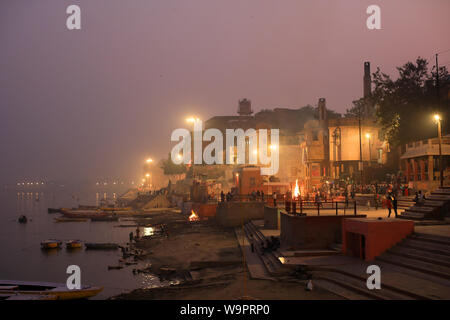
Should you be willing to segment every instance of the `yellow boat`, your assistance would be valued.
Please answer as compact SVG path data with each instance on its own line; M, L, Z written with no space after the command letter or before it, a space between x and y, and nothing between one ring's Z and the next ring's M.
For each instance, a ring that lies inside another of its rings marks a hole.
M82 244L81 240L69 240L66 244L66 248L69 249L82 248Z
M41 242L41 248L44 249L51 249L60 248L60 247L62 243L61 241L53 239L48 239L50 240L45 240Z
M62 300L83 299L91 297L96 295L103 290L103 287L83 286L79 289L68 289L65 284L58 283L36 282L22 281L0 280L0 295L23 295L27 296L31 295L38 296L46 296L51 299Z

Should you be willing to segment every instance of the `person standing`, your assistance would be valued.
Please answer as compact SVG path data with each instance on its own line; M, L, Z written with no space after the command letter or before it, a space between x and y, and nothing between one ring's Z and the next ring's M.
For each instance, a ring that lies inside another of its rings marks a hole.
M388 209L388 218L390 217L392 208L391 196L389 193L386 198L386 205Z
M392 198L392 206L395 214L395 218L397 218L397 197L394 195Z
M274 207L277 207L277 196L276 192L273 192L273 196L271 197L273 197Z

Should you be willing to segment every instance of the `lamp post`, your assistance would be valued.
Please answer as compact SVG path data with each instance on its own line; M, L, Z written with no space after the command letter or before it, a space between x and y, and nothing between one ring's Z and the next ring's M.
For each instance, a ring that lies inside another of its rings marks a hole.
M434 117L434 118L437 123L438 127L438 132L439 150L439 158L440 176L440 186L442 189L443 185L443 178L444 180L443 173L443 167L442 154L442 150L441 126L441 119L439 114L435 114Z
M195 134L196 126L199 124L201 124L201 119L200 119L197 117L188 117L185 121L194 125L194 146L195 144ZM194 171L195 165L195 149L194 151L194 159L192 162L192 172L193 178L195 181L195 169Z
M371 139L370 141L371 137L370 133L366 133L366 135L365 135L368 140L369 156L369 161L368 165L370 166L371 162L371 144L370 146Z

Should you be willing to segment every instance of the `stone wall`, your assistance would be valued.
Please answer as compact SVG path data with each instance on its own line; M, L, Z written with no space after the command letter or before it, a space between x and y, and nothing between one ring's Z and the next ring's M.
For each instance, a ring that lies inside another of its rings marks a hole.
M342 234L343 218L363 218L367 215L346 216L342 215L334 216L304 216L288 214L284 212L281 215L281 234L280 232L281 245L286 248L299 249L328 249L334 243L342 243Z
M264 227L267 229L279 229L280 225L280 209L270 206L264 206Z
M243 202L232 201L230 202L219 202L217 208L216 218L218 223L223 226L228 227L235 227L240 226L244 223L248 222L249 220L264 219L264 203L255 201Z

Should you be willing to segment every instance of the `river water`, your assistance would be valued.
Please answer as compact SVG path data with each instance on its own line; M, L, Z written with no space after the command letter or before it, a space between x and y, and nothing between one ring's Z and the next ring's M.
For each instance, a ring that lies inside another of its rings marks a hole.
M89 184L73 186L54 184L35 187L19 186L4 187L0 192L0 279L56 282L65 283L69 275L65 272L69 265L78 265L81 269L81 284L86 284L105 287L103 291L92 299L104 299L122 292L137 288L148 288L162 285L155 276L147 274L133 275L132 270L137 267L141 268L149 266L148 262L127 266L120 270L108 270L108 265L116 266L121 256L120 250L114 251L87 251L83 248L75 251L68 251L64 246L59 250L43 251L40 247L40 241L47 239L57 239L62 240L79 239L85 242L112 242L124 245L128 242L130 231L135 232L136 227L113 227L117 225L131 225L134 221L104 222L73 222L55 223L54 218L60 214L48 214L47 207L75 207L79 204L88 205L95 205L98 200L103 197L112 198L119 195L127 189L123 187L101 187ZM30 220L25 225L17 222L18 217L23 214Z

